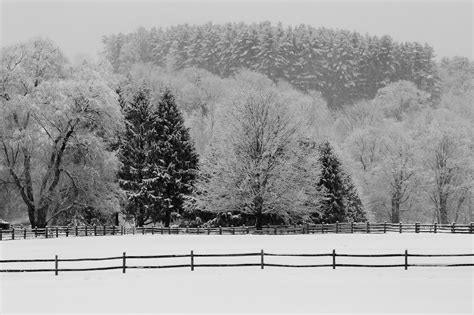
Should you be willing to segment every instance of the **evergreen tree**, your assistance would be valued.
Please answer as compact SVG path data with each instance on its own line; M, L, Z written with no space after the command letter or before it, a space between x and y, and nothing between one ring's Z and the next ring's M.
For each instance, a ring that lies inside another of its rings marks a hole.
M317 184L317 189L321 195L320 210L320 215L316 220L328 223L342 222L346 221L346 213L344 204L345 196L345 192L343 178L344 177L339 160L337 159L329 142L325 141L319 146L319 162L321 169L320 179Z
M354 184L350 175L346 174L343 177L344 188L345 192L344 204L346 213L346 217L347 221L356 222L367 222L366 214L363 208L362 202L359 196L356 188Z
M119 89L119 102L122 108L125 120L125 131L120 140L119 155L119 159L122 164L118 173L119 183L120 187L126 192L128 202L124 211L126 215L135 219L136 225L143 226L151 217L154 201L152 191L148 181L150 170L154 168L149 164L150 141L152 134L152 123L149 96L149 92L144 89L139 89L132 97L130 102L125 101L122 94Z
M356 188L350 176L343 170L340 162L335 154L329 142L325 141L319 147L319 162L321 169L320 179L316 186L321 196L321 200L318 213L313 215L313 220L327 223L344 222L350 221L357 222L363 222L367 220L365 212Z
M181 213L185 196L191 193L194 180L196 176L198 165L198 156L195 150L194 145L190 138L189 131L184 125L184 120L175 103L174 97L170 91L166 91L163 95L158 105L153 114L153 131L154 137L150 155L150 159L155 166L148 181L153 188L153 194L156 199L154 216L153 220L163 219L165 226L169 226L172 212L177 213Z

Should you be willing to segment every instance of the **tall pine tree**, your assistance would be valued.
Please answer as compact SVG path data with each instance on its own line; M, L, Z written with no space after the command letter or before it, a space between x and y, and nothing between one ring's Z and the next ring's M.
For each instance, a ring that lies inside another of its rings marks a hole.
M159 207L159 219L163 220L165 226L169 226L171 219L171 212L178 213L182 212L184 196L191 193L193 184L197 173L198 165L198 156L196 152L188 130L184 125L184 120L175 103L174 97L170 91L166 91L162 96L160 101L153 114L153 129L155 137L151 149L150 156L156 166L149 181L154 190L154 194L157 198L157 207Z
M354 184L350 176L344 172L340 162L334 152L329 142L325 141L319 147L319 162L321 169L320 179L316 186L321 196L321 200L319 208L319 213L312 218L316 221L329 223L353 221L358 222L366 221L366 217L363 206Z
M344 189L343 176L341 165L334 153L329 141L324 141L319 147L319 162L321 169L320 179L317 184L317 188L321 196L319 221L327 223L333 223L337 221L344 222L346 217L344 202L344 197L345 193Z
M152 216L154 201L154 195L148 181L150 174L150 170L154 168L150 163L149 159L150 141L152 137L152 120L149 93L146 89L140 88L132 97L130 102L125 101L121 92L119 90L119 99L125 119L125 131L120 138L119 155L119 159L122 164L118 173L119 183L120 187L125 191L128 201L124 212L126 216L134 218L136 225L143 226Z

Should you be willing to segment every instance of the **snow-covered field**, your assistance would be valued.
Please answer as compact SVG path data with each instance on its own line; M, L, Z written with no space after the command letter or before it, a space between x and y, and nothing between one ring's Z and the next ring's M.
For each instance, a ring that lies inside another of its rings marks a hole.
M262 270L258 267L229 267L225 268L197 268L192 273L189 268L171 269L127 269L126 275L120 270L59 273L59 277L51 273L20 273L0 274L0 313L180 313L302 313L474 313L474 267L396 268L301 268L297 269L269 267ZM270 253L330 253L334 247L338 253L403 253L406 248L411 253L473 253L473 235L407 234L358 235L326 234L322 235L288 235L284 236L254 235L230 236L152 235L142 236L70 238L10 241L0 242L0 259L52 258L56 255L63 258L121 256L123 251L129 255L187 254L192 250L197 254L259 252L261 248ZM266 262L295 264L332 263L331 257L300 258L290 257L265 257ZM403 257L385 258L353 258L337 257L338 263L403 264ZM195 263L261 262L259 257L210 258L195 257ZM126 265L140 265L189 263L189 258L130 260ZM122 264L119 260L100 262L60 262L60 268L109 266ZM472 257L454 258L410 258L409 263L437 262L472 263ZM0 268L53 268L54 262L29 264L2 264Z

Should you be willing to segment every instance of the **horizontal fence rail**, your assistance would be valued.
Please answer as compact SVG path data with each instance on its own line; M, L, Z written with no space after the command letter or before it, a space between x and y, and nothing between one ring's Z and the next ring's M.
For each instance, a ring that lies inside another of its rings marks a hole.
M463 263L458 261L451 263L441 262L423 263L409 262L409 257L474 257L474 253L452 254L410 254L407 249L402 253L378 254L337 254L335 249L330 253L316 253L312 254L308 253L301 254L283 253L267 253L263 249L259 252L247 253L209 254L195 254L193 250L188 254L156 255L128 255L124 252L121 256L107 257L77 258L59 258L57 254L53 259L16 259L0 260L0 273L45 272L52 272L56 275L62 272L97 271L121 269L123 274L128 269L153 269L176 268L190 268L191 271L198 267L259 267L262 269L269 267L302 268L315 268L326 267L334 269L341 267L386 268L403 268L406 270L410 267L474 267L472 258ZM330 257L327 262L316 264L294 264L267 262L265 257L299 257L303 258L314 257ZM137 259L163 259L166 258L187 258L189 263L173 264L162 265L158 264L140 265L130 265L130 261ZM253 262L224 263L220 262L216 263L196 263L195 258L238 257L248 257L250 256L258 258ZM337 262L337 257L352 258L369 258L372 260L385 257L399 257L401 261L395 261L391 264L384 263L370 264L363 264L351 262ZM67 268L67 263L74 262L85 262L108 261L113 260L118 262L113 266ZM18 266L13 266L16 268L6 268L12 264L25 262L30 263L55 263L48 268L25 269ZM58 263L62 263L60 268Z
M168 234L227 235L259 234L270 235L313 234L339 233L344 234L354 233L371 234L394 233L441 233L474 234L474 223L466 224L444 224L396 223L375 223L365 222L363 223L307 224L294 226L284 225L268 225L259 230L254 226L224 227L203 228L203 227L190 228L166 227L135 227L113 226L55 226L43 228L27 228L19 227L8 229L0 229L0 240L13 240L43 238L74 237L116 235L143 235L147 234L158 235Z

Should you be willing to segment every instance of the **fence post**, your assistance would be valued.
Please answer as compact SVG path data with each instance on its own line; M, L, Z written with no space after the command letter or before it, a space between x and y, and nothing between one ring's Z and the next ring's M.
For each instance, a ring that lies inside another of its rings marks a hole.
M402 233L402 222L399 222L399 233Z
M210 228L207 228L207 234L210 235Z
M37 227L35 227L35 238L37 238Z
M274 235L277 235L277 227L274 227Z
M142 226L142 235L145 235L145 228L146 227Z
M366 226L366 230L367 234L370 234L370 225L369 221L367 221Z
M354 223L352 220L351 225L351 233L354 233Z
M75 229L75 235L77 238L78 234L78 227L76 224Z
M191 271L194 271L194 254L192 249L191 251L191 255L190 253L191 261Z
M337 235L338 231L338 224L339 226L338 221L336 221L335 228L335 232Z
M472 221L470 224L470 232L471 234L474 233L474 224Z
M55 255L55 276L59 275L58 274L58 255Z
M437 222L435 222L434 225L434 233L437 233Z
M122 272L125 273L126 273L126 252L123 252L123 259Z
M223 227L219 226L219 235L222 235L222 228Z
M94 236L97 236L97 227L98 226L94 225Z
M405 267L404 265L405 270L407 270L408 264L408 252L409 251L405 250Z
M321 234L324 234L324 223L321 223Z
M66 230L66 237L68 237L69 232L69 228L67 225Z
M3 230L4 229L0 228L0 242L2 240L3 236Z
M23 234L25 240L26 238L26 228L24 228L24 234L23 232L24 236Z
M261 249L261 269L264 269L264 251L265 250Z
M58 239L58 226L56 226L56 236Z
M232 226L232 235L235 235L235 229L233 225Z
M104 224L103 229L103 234L105 237L106 233L106 227Z
M387 223L385 220L384 225L384 233L386 233L387 229Z
M115 225L113 225L112 228L112 235L115 235Z
M452 228L452 233L455 233L455 222L452 223L452 227L451 230Z
M417 221L415 224L415 233L419 233L419 224Z
M335 249L333 249L332 254L332 259L333 257L332 262L332 268L335 269L336 269L336 253Z
M12 240L16 239L15 238L15 234L14 230L15 230L13 226L12 228Z
M88 236L88 227L86 224L85 229L85 236Z

